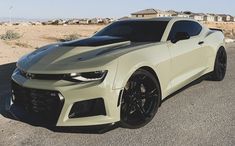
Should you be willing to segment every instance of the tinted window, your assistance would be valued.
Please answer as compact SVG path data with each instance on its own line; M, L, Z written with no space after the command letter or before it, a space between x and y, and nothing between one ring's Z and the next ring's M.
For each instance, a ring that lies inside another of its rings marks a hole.
M170 40L174 37L177 32L187 32L192 38L192 36L196 36L199 35L202 29L202 27L199 23L191 21L179 21L175 22L171 30L170 34L168 38L168 40Z
M133 42L159 42L161 39L166 27L168 23L168 21L140 21L137 20L133 21L119 21L112 24L102 30L95 35L96 36L107 36L120 37L129 40Z

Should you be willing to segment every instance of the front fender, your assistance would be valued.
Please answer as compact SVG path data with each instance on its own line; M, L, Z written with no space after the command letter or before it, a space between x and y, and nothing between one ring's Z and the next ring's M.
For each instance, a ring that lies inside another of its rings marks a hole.
M113 89L123 89L131 76L132 76L135 71L142 67L146 67L146 66L151 68L154 69L154 65L153 65L149 62L129 62L124 64L124 62L119 60L118 63L116 74L114 81Z
M171 86L170 82L171 78L171 67L170 69L171 63L171 58L169 50L167 46L167 44L163 43L161 44L156 44L146 48L134 51L119 57L118 60L117 70L116 73L113 86L113 89L123 89L125 86L128 80L134 72L138 69L142 67L148 67L152 69L155 73L156 74L160 84L163 98L167 96L169 93Z

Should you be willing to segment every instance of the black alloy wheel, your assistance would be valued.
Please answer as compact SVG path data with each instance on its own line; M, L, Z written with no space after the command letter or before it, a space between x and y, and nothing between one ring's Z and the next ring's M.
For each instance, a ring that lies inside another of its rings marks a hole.
M224 78L226 73L227 65L227 55L225 50L222 46L218 51L216 56L214 70L212 73L211 80L218 81L222 81Z
M127 83L123 92L121 103L121 125L126 128L130 128L132 129L139 128L144 126L152 120L155 115L160 104L161 96L160 86L157 80L154 75L147 71L142 69L139 69L133 74Z

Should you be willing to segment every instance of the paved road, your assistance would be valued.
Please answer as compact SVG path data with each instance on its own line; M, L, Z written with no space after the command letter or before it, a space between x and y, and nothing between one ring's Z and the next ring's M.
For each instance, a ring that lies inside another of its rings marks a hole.
M0 145L56 145L71 145L69 146L78 145L177 145L181 146L202 145L212 145L235 146L235 44L228 44L228 71L225 80L221 82L204 81L189 88L175 95L164 102L152 122L143 128L136 130L131 130L120 128L112 130L103 134L92 134L61 132L54 132L45 128L31 126L25 123L10 119L11 117L7 116L4 111L4 106L3 102L5 97L9 96L9 85L8 81L11 70L15 67L11 64L0 66L0 100L1 106L0 113L6 117L0 116Z

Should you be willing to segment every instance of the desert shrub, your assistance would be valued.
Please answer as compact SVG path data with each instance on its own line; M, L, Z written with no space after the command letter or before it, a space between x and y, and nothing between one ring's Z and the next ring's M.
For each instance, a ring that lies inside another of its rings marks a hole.
M0 34L0 39L5 40L13 40L18 39L22 36L20 34L11 30L10 30L6 31L6 33L1 35Z
M62 42L66 41L70 41L78 39L81 37L79 34L75 33L74 34L66 35L65 38L64 38L59 41L64 41Z
M44 36L41 38L51 41L61 41L62 39L58 37L50 36Z
M26 43L18 42L16 42L15 45L20 47L27 48L31 48L32 46Z

